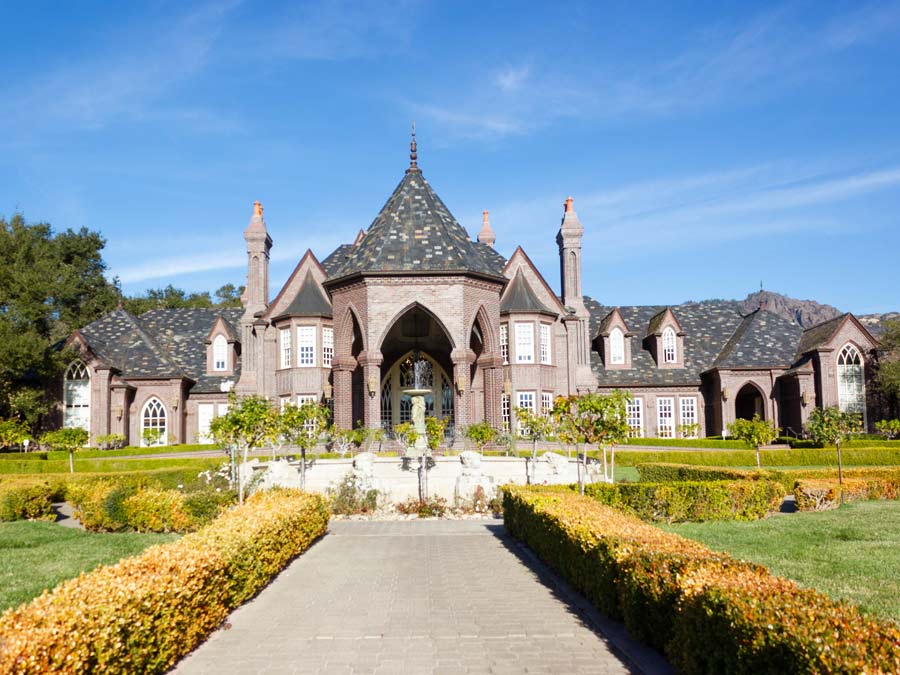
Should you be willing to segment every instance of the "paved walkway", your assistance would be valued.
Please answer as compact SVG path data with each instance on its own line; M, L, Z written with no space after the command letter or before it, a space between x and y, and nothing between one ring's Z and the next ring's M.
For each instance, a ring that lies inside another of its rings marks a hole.
M229 629L220 630L178 665L175 672L181 675L201 673L615 673L639 672L613 651L609 643L540 566L504 533L501 521L340 521L332 523L329 534L293 563L255 599L231 614Z

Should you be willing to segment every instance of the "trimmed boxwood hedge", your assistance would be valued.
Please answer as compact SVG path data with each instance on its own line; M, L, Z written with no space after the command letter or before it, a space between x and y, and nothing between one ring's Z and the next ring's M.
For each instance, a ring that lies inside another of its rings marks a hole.
M797 480L794 489L795 502L798 510L806 511L836 508L841 504L841 491L845 502L872 500L894 500L900 498L900 469L892 475L876 475L861 476L854 474L845 476L842 487L834 477L826 478L807 478Z
M149 548L143 553L65 582L27 604L6 611L0 619L0 672L26 675L53 672L72 674L136 674L165 672L221 624L230 611L258 593L288 562L307 548L326 531L329 515L324 497L291 490L274 490L255 494L243 506L228 511L209 526L174 543Z
M651 451L639 450L621 450L616 452L616 464L620 466L634 466L647 463L670 463L725 467L756 466L755 450L746 450ZM837 466L837 455L834 447L821 449L781 449L761 451L761 463L764 468L787 466ZM843 461L845 465L869 466L893 466L900 465L900 447L886 448L863 448L849 447L842 449Z
M698 522L716 520L757 520L776 510L784 495L784 491L778 482L763 480L721 480L717 481L684 481L665 483L620 483L616 484L598 483L585 486L585 494L601 503L624 511L651 522Z
M821 673L900 673L900 626L862 615L857 608L768 573L764 567L733 559L725 553L712 552L701 544L661 530L634 517L568 491L506 486L504 490L504 522L509 533L521 540L603 612L624 622L631 636L665 652L673 666L681 673Z

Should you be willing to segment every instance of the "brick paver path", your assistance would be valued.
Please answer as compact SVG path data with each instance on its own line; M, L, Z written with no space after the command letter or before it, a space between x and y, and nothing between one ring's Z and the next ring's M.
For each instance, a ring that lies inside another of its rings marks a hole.
M339 521L331 524L329 534L293 563L255 599L234 612L229 619L231 629L220 630L177 666L176 672L183 675L202 673L585 673L632 673L600 634L580 619L578 611L536 573L504 532L501 521L416 521L382 522Z

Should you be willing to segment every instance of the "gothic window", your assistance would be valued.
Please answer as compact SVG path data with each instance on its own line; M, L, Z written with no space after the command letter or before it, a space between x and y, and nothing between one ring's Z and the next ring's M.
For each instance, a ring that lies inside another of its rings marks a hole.
M839 407L842 411L864 415L865 409L864 374L863 360L858 350L852 344L845 345L839 354L837 367Z
M517 363L534 363L534 324L529 322L520 322L514 324L515 328L515 354Z
M509 341L508 324L503 323L500 327L500 347L502 362L506 366L509 362Z
M323 327L322 332L323 349L322 352L322 366L331 368L334 352L334 333L332 327Z
M676 334L673 328L667 327L663 332L662 340L663 346L663 359L664 363L677 363Z
M315 366L316 341L316 326L301 326L297 328L298 340L298 365L301 367L311 367Z
M674 398L668 397L657 398L658 437L663 438L673 438L675 429L674 418Z
M64 387L64 401L65 405L64 424L65 428L80 428L90 431L90 378L88 369L82 361L74 361L68 368L65 374Z
M442 418L449 420L448 427L453 426L454 411L453 392L452 386L446 377L442 376L441 378L442 386L442 393L441 412Z
M629 437L643 437L643 398L634 398L626 404L626 418L629 429Z
M226 338L221 334L216 336L213 341L213 371L223 371L227 370L228 364L228 346Z
M290 328L280 330L280 336L281 368L290 368L292 365L292 337Z
M624 347L624 337L622 331L618 328L613 328L609 335L610 351L610 364L625 364Z
M548 324L540 324L540 362L543 364L551 364L551 346L551 326Z
M392 385L391 378L387 377L384 383L381 394L381 420L382 428L390 432L393 426L392 422L393 418L392 413Z
M399 402L399 423L411 422L411 410L412 404L410 395L404 393L401 396Z
M146 447L153 446L162 446L167 445L168 436L167 431L167 415L165 407L161 401L155 397L151 397L144 406L141 418L141 438L142 446Z

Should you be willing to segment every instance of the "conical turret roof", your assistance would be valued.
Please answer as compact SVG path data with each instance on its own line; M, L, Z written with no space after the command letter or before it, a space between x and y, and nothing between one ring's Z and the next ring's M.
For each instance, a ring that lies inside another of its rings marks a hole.
M349 251L343 264L328 276L334 279L361 273L408 273L449 272L472 273L503 279L502 260L488 246L472 241L467 232L457 221L425 179L418 167L412 165L366 232L365 236Z

